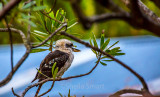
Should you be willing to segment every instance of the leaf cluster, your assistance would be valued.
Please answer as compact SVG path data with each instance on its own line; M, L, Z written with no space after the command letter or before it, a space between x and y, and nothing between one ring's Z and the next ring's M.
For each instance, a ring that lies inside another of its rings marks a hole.
M90 45L94 46L95 47L99 48L109 54L113 56L118 56L123 55L126 53L122 53L120 49L120 47L113 47L117 44L118 44L119 41L117 41L111 45L109 47L110 39L111 38L107 38L106 41L104 37L104 33L102 30L100 41L100 46L98 46L97 40L95 35L92 31L92 35L89 41L90 41ZM101 57L101 59L100 63L105 66L107 65L106 62L114 61L108 58L108 57L103 55L96 51L92 49L91 49L96 56L98 60L98 57Z

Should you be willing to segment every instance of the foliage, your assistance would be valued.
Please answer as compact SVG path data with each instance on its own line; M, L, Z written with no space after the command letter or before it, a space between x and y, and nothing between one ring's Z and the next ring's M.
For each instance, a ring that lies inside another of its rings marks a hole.
M109 38L106 40L105 41L104 34L104 29L101 34L100 45L99 47L97 41L95 34L93 33L92 32L92 36L89 41L90 41L90 45L94 46L95 47L99 48L109 54L113 56L118 56L126 54L124 53L122 53L120 49L120 47L111 48L114 46L117 44L118 44L119 41L117 41L113 44L110 46L108 46L110 41L110 38ZM108 57L103 55L102 55L98 52L92 49L93 53L96 55L97 59L100 57L101 57L101 59L100 63L105 66L108 65L104 62L109 62L114 60L108 59Z
M11 10L10 14L7 17L8 21L11 26L11 27L20 29L24 32L27 32L27 28L29 23L32 26L31 31L35 33L34 31L37 30L46 33L46 30L41 27L41 22L43 22L40 16L39 11L42 11L49 12L54 4L54 1L56 0L34 0L31 2L27 4L25 4L26 0L19 2L18 6ZM99 39L100 37L100 33L97 31L104 29L108 32L111 32L107 34L105 32L105 37L118 36L123 36L138 35L151 34L145 30L138 30L134 29L129 25L122 21L118 21L112 20L111 21L94 25L90 30L84 30L81 25L82 24L79 24L75 27L72 28L71 27L69 32L72 34L78 34L82 35L77 37L80 37L78 38L89 39L91 29L94 32L96 32L96 35ZM92 0L88 0L88 2L87 2L84 0L82 0L81 7L87 10L83 10L87 16L90 16L99 13L97 14L101 14L103 12L109 12L108 10L104 10L104 8L100 6L99 6ZM69 14L65 14L66 18L67 18L72 21L76 19L77 22L77 20L75 14L74 14L70 4L67 1L63 0L57 0L57 2L56 6L51 13L51 14L56 13L59 8L63 8ZM159 15L159 9L150 1L145 1L143 2L157 14ZM4 36L8 36L8 34L6 33L1 33L0 40L0 44L4 44L9 43L9 40L8 39L3 37ZM120 1L116 0L114 0L114 2L122 6L126 11L127 9ZM6 27L6 26L3 19L0 23L0 27ZM17 43L21 43L22 42L20 38L12 40ZM3 4L7 4L10 1L8 0L1 0L5 3ZM37 41L40 42L34 37L32 37L32 41L37 42ZM28 15L29 10L30 12L30 6L32 11L31 14L31 16ZM2 2L0 2L0 11L2 8ZM16 37L19 35L15 34L14 33L14 37ZM29 18L31 18L31 21L28 21ZM47 22L48 25L51 22ZM46 19L49 20L51 19Z

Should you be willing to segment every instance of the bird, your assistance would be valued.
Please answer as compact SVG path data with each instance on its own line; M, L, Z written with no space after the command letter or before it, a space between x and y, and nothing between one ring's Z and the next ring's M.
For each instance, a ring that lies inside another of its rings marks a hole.
M51 52L43 59L41 63L38 71L35 77L32 82L33 82L38 79L38 83L39 82L47 78L48 77L52 78L53 74L52 76L52 67L55 62L56 62L56 64L55 68L59 67L58 68L58 71L56 77L61 77L64 73L71 65L72 62L74 58L73 52L80 52L80 50L75 48L74 47L73 43L70 40L66 39L59 39L61 40L57 40L55 44L55 50ZM37 94L38 96L38 93L42 85L39 85L39 89L38 87L37 92L35 96L36 97Z

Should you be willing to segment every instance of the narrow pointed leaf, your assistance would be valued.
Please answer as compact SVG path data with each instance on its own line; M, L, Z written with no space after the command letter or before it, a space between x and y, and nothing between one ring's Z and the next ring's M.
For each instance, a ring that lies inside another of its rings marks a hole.
M60 93L59 92L60 97L62 97L64 96Z
M115 43L108 48L109 50L111 48L119 42L120 41L116 41Z
M91 49L93 53L97 55L97 52L95 50ZM91 46L92 45L93 46L91 39L89 41Z
M102 33L101 36L100 49L104 43L104 33Z
M70 95L70 88L69 90L68 97L72 97Z
M41 52L48 50L49 49L45 49L37 48L36 49L32 49L30 53L34 53Z
M22 9L26 9L29 8L37 2L34 1L32 1L22 7Z
M114 61L112 60L101 60L104 61L110 62L108 61Z
M52 67L52 75L54 79L54 74L56 63L57 62L55 62Z
M103 62L100 61L101 64L105 66L107 66L107 64Z
M36 68L39 73L48 78L49 78L47 75L43 74L40 70Z
M54 72L53 77L55 79L58 72L58 67L57 67Z
M104 43L101 48L103 50L106 48L110 41L110 38L108 38Z
M33 11L38 11L42 10L46 8L46 6L35 6L37 7L33 7Z
M97 40L96 42L96 37L92 31L92 35L94 46L97 47L98 47Z

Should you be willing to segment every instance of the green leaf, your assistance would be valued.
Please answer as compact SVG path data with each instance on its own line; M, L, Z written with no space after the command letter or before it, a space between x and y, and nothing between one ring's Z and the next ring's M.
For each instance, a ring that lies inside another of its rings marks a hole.
M96 37L92 31L92 35L94 46L97 47L98 47L97 40L96 42Z
M106 62L110 61L114 61L112 60L101 60L104 61L108 61Z
M62 97L64 96L60 93L58 94Z
M101 36L100 49L104 43L104 33L102 33Z
M22 9L26 9L29 8L37 2L34 1L32 1L22 7Z
M107 50L109 49L105 50L106 53L108 53L112 50Z
M120 41L116 41L115 43L108 48L109 50L111 48L119 42Z
M110 41L110 38L108 38L102 46L101 49L104 50L106 48Z
M120 50L121 52L120 47L116 47L110 50L113 52L120 52Z
M97 57L97 52L95 50L91 49L94 54L96 54ZM89 39L90 45L94 46L93 45L91 39Z
M52 75L54 79L54 74L55 68L57 63L55 62L52 67Z
M103 62L100 61L101 64L105 66L107 66L107 64Z
M60 20L61 16L60 12L61 12L62 9L60 8L61 9L57 10L56 15L56 19L59 20ZM55 26L57 29L60 24L57 22L55 22Z
M70 88L69 90L68 97L72 97L70 95Z
M30 53L34 53L41 52L48 50L49 49L45 49L37 48L36 49L32 49Z
M111 55L115 56L126 55L124 54L126 53L115 53Z
M35 6L37 7L33 7L33 11L38 11L42 10L46 8L46 6Z
M55 79L58 72L58 67L57 67L54 72L53 78Z
M34 33L42 36L47 36L45 38L49 35L45 33L37 30L33 30L35 31L30 33Z
M43 74L40 70L36 68L39 73L48 78L49 78L47 75Z
M104 59L109 57L104 56L100 59Z
M30 21L27 22L33 27L36 27L36 24L34 22Z
M47 18L46 21L46 26L50 33L51 32L52 34L51 30L52 26L52 22L50 18Z

